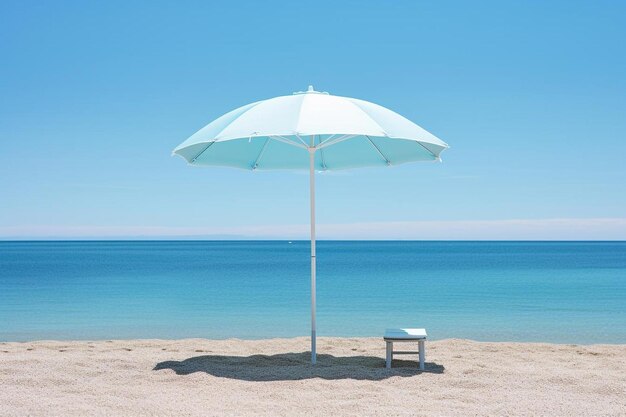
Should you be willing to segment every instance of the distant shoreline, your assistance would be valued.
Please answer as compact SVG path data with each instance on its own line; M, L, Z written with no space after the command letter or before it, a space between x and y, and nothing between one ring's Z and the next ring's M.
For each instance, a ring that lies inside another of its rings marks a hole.
M290 242L309 243L309 239L290 239L286 238L266 239L250 239L238 238L228 239L190 238L164 239L146 238L48 238L34 239L26 238L22 239L12 238L0 238L0 243L41 242ZM381 243L388 242L400 242L451 243L505 243L509 242L514 243L571 243L626 243L626 240L621 239L591 240L564 240L556 239L552 240L516 239L498 239L500 240L486 239L448 240L440 239L318 239L317 242L377 242Z

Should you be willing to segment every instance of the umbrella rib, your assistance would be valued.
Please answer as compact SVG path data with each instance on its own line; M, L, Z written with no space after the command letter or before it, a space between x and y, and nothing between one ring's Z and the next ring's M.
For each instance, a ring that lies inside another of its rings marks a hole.
M252 167L252 170L255 170L258 166L261 159L264 154L267 147L271 139L271 137L268 137L265 141L265 142L254 163Z
M414 141L418 144L429 153L435 158L437 159L439 157L436 155L430 150L420 142L418 141Z
M308 148L308 146L306 142L300 137L298 133L295 133L295 136L299 139L302 144Z
M323 170L327 170L327 165L326 167L324 156L323 149L320 148L320 156L322 164Z
M331 146L346 140L356 137L358 135L344 135L337 138L330 142L327 140L316 146L316 148L321 149L325 147Z
M269 135L270 138L287 144L293 146L305 149L308 149L308 147L301 145L290 140L280 135Z
M336 137L337 135L332 135L331 137L325 140L318 145L319 148L324 148L322 147L330 146L343 140L347 139L351 136L349 135L343 135Z
M209 143L204 147L202 151L201 151L195 156L191 159L191 163L194 163L197 159L199 157L214 144L217 140L218 139L215 139Z
M391 164L390 160L387 158L379 148L371 139L368 135L365 135L369 142L375 149L378 153L385 161L388 166L392 165Z
M323 141L321 141L319 145L320 147L324 144L330 141L336 136L338 136L335 134L331 134L330 136Z

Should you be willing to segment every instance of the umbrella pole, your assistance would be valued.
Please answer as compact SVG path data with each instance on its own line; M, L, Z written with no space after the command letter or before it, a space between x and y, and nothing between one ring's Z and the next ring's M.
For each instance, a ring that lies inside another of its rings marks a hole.
M311 361L314 366L316 363L316 254L315 219L315 173L314 169L315 157L314 136L312 136L312 143L310 148L309 146L310 160L310 208L311 246Z

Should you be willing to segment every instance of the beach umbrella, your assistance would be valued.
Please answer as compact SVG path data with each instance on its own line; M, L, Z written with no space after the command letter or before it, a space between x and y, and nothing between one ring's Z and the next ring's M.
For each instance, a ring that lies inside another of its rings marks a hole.
M292 170L307 169L310 173L311 301L311 360L314 365L316 361L316 264L315 211L315 171L326 171L361 167L390 166L419 161L440 161L440 153L449 146L427 131L400 115L380 105L357 99L332 95L316 91L310 85L307 91L255 102L241 107L225 114L204 127L174 149L173 153L184 158L189 164L203 166L226 166L252 170Z

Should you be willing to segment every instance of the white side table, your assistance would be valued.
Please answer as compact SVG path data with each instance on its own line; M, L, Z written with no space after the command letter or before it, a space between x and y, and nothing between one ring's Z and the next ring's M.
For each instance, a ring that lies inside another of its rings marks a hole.
M404 329L387 329L384 336L384 339L386 343L386 368L391 368L392 359L394 354L419 354L419 370L425 370L425 343L427 336L426 329L416 329L406 328ZM393 342L418 342L419 351L393 351Z

